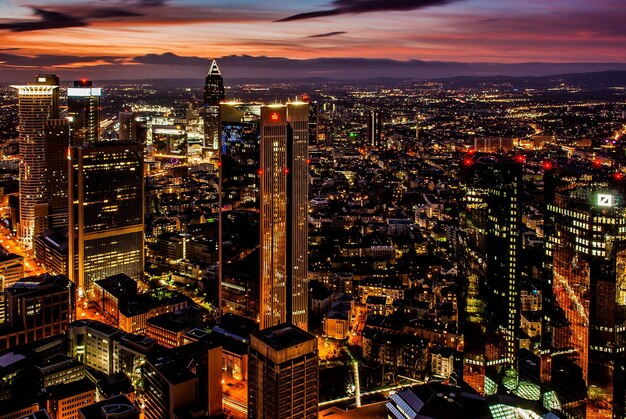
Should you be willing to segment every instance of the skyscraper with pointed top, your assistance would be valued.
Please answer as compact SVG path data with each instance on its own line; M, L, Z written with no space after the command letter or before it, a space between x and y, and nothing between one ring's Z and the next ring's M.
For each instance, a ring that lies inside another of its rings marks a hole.
M219 134L220 130L219 115L219 104L224 100L225 96L223 78L215 60L214 59L205 79L203 102L204 136L204 146L210 150L216 151L219 147Z

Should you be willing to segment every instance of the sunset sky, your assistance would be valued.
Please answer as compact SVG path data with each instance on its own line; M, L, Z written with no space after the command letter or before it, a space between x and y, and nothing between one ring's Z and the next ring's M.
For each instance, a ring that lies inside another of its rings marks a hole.
M449 68L451 75L480 72L506 73L511 68L532 73L538 70L521 70L516 66L499 66L486 70L460 63L594 63L571 68L595 70L626 68L626 8L623 0L329 0L234 0L230 1L194 0L121 0L99 1L39 0L0 0L0 80L20 80L41 69L70 77L79 74L94 78L111 79L152 77L200 77L206 72L209 59L228 56L221 66L225 77L285 77L281 70L300 71L300 77L342 77L342 61L349 67L363 67L370 63L376 70L361 72L365 76L387 75L386 67L395 76L431 77L426 61L435 61L432 66ZM420 66L394 61L350 61L359 58L405 61L418 60ZM562 65L543 69L544 73L552 71L567 72L568 67ZM289 61L339 57L344 60ZM266 60L252 57L277 57L291 60Z

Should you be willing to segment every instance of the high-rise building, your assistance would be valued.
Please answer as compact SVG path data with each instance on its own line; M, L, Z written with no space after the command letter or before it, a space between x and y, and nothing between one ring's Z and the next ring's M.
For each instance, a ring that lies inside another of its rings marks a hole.
M308 333L290 324L280 324L273 327L252 333L250 339L248 367L248 414L250 418L269 418L278 419L297 418L312 419L318 417L318 397L319 375L317 344L317 339Z
M258 321L259 316L259 299L260 185L259 174L260 154L259 108L239 103L227 102L220 105L221 126L219 164L220 195L219 200L219 256L220 302L222 314L232 313Z
M143 230L144 220L143 149L140 144L119 142L98 142L70 148L69 199L72 204L69 216L68 260L70 265L70 278L79 286L79 292L88 293L92 290L93 282L115 274L124 273L134 279L139 279L143 276L144 256L144 239Z
M470 370L489 365L494 374L487 374L490 381L478 385L479 391L489 394L496 390L498 383L495 378L506 368L517 370L520 320L519 305L519 285L520 269L519 254L521 250L521 193L522 167L520 163L498 155L478 155L465 158L461 172L461 186L464 191L460 221L465 243L466 254L463 262L467 270L470 283L466 314L467 327L476 326L476 333L467 333L466 363Z
M99 134L100 122L100 106L101 88L96 88L92 87L92 81L82 79L78 81L74 81L73 87L68 87L67 91L68 105L68 118L70 122L72 130L71 137L71 144L78 146L88 142L96 142L100 140Z
M374 110L369 112L367 118L367 145L373 147L380 147L382 144L382 120L380 111Z
M75 310L75 288L73 283L63 276L43 275L24 278L4 290L7 310L7 323L0 328L0 350L10 348L20 344L29 343L58 334L65 333L69 323L73 318Z
M48 178L47 159L47 143L46 124L49 119L57 119L59 115L59 77L52 75L37 75L35 84L27 85L13 86L18 92L19 141L20 165L20 181L19 185L20 193L18 236L25 246L31 247L33 238L47 229Z
M121 141L129 141L133 142L137 140L136 129L135 117L135 113L131 111L126 112L119 112L118 116L119 128L118 139Z
M626 413L626 218L626 202L624 196L616 190L607 187L579 186L572 188L556 188L546 194L547 203L544 229L546 236L544 271L544 301L543 350L552 354L552 372L548 382L559 396L569 417L623 417ZM577 402L568 402L575 393L579 395ZM575 388L576 380L571 377L581 378L579 388Z
M46 123L46 165L47 171L46 175L48 206L48 217L47 228L58 230L67 228L68 218L68 171L67 156L70 139L70 128L67 119L49 119Z
M204 136L204 146L209 149L217 150L219 146L220 127L219 104L224 100L225 96L223 78L215 60L214 60L206 76L205 81L203 99Z
M260 179L260 223L261 227L260 262L260 324L261 330L281 323L290 322L306 331L307 325L308 289L307 285L308 251L308 103L298 102L285 105L261 106Z

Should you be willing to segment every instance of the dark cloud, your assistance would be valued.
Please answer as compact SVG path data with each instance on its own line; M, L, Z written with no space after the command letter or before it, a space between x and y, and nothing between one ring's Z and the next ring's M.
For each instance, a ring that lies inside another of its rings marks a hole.
M0 53L0 57L1 67L10 67L19 68L26 67L41 68L67 65L82 62L103 62L111 64L116 64L121 61L119 57L107 56L92 56L84 58L70 55L54 55L46 54L30 56L6 53Z
M278 22L284 22L345 14L352 14L387 11L407 11L419 9L431 6L443 5L460 0L332 0L332 9L302 13L294 15L278 20Z
M330 32L318 34L307 36L307 38L322 38L335 36L342 35L348 33L345 31L333 31L335 32Z
M108 8L101 8L90 11L87 17L94 18L102 18L106 19L110 18L129 17L137 17L143 15L126 9L110 7Z
M59 12L47 10L39 8L32 8L33 14L39 18L39 20L20 21L16 21L8 23L0 23L0 30L4 29L14 32L20 32L53 29L76 27L83 27L89 24L82 18Z

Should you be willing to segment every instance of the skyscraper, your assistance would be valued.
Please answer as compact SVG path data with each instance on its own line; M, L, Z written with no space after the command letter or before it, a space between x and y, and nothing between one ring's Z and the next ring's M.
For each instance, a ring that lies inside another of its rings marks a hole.
M544 335L543 350L550 353L553 367L557 362L560 368L553 368L549 382L560 398L569 417L623 417L626 413L626 226L624 197L618 190L596 186L579 186L572 188L554 189L546 195L547 203L545 229L546 239L544 271L544 293L547 297L544 301ZM576 394L575 403L569 402ZM580 383L571 377L581 378Z
M93 88L91 81L83 79L78 81L74 81L73 87L68 87L67 91L68 103L68 117L72 128L71 141L71 145L81 145L87 142L94 142L99 141L100 105L101 88Z
M303 329L307 330L307 314L308 298L307 294L308 244L308 163L308 104L300 102L261 107L260 182L261 209L260 214L261 233L260 254L261 266L260 279L260 325L262 329L286 322L290 322Z
M373 147L380 147L382 144L382 123L381 114L379 110L373 110L368 112L367 127L367 145Z
M46 177L47 185L48 207L49 220L47 228L58 230L67 228L68 218L68 168L67 159L68 149L70 142L70 127L67 119L49 119L46 123L46 166L47 170Z
M223 79L216 61L214 59L205 79L203 102L204 134L205 141L204 146L209 149L214 150L218 149L220 131L219 106L220 102L224 100L225 94Z
M247 317L256 321L259 319L259 300L260 186L260 154L259 107L246 105L241 103L227 102L220 105L221 128L219 162L219 180L220 184L219 207L219 248L220 310L222 314L231 313Z
M250 339L248 367L248 410L250 418L267 418L280 419L295 418L313 419L318 417L318 397L319 375L317 341L315 337L292 325L287 323L252 333Z
M464 261L470 283L466 315L467 330L473 325L482 330L471 333L466 331L467 341L466 354L477 357L471 361L491 366L495 374L488 374L491 381L479 387L489 394L499 385L495 379L505 367L517 369L517 358L519 343L519 289L520 265L518 259L521 248L521 193L522 167L520 163L497 155L478 155L464 159L461 174L461 186L464 192L462 210L460 220L465 242L466 253Z
M37 75L35 84L27 85L13 86L18 92L19 139L20 165L20 203L19 207L20 217L18 228L18 236L25 246L31 247L33 238L47 229L48 180L47 173L47 145L46 124L49 119L57 119L59 115L59 77L52 75Z
M73 203L69 216L69 247L70 279L78 285L80 291L87 293L91 291L93 282L115 274L124 273L137 280L143 275L144 255L143 217L144 213L143 162L143 149L140 144L119 142L98 142L70 148L69 201Z

